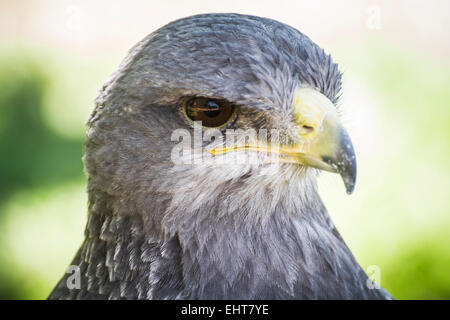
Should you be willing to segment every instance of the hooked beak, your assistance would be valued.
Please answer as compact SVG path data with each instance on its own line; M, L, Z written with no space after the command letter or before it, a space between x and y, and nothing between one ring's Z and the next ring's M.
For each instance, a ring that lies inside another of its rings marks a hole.
M334 105L329 99L319 92L315 90L307 88L301 88L296 91L293 102L295 121L299 128L301 137L303 142L298 148L299 153L294 155L299 163L332 172L339 173L343 180L348 194L352 193L354 189L356 180L356 158L352 143L347 132L341 123Z

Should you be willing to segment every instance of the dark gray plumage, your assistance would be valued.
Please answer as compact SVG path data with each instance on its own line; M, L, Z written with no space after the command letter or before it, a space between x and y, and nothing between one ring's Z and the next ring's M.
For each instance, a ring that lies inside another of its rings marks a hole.
M341 89L341 75L329 56L306 36L291 27L269 19L233 14L210 14L190 17L173 22L151 34L133 48L118 70L103 87L89 122L84 160L88 176L89 212L84 241L72 263L81 269L81 289L69 289L66 283L70 274L65 275L50 295L49 299L385 299L390 297L384 290L368 289L366 275L354 258L331 221L316 189L316 169L292 164L254 165L239 165L215 164L174 166L169 156L172 148L171 132L178 128L192 129L180 112L180 99L187 96L220 97L240 106L236 120L230 125L234 128L276 128L281 130L280 140L287 143L297 139L292 120L292 101L295 87L308 87L316 89L335 103Z

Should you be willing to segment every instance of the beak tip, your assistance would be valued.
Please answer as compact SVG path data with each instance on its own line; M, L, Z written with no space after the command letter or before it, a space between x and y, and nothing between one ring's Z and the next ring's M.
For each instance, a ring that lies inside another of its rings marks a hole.
M356 183L357 169L356 157L353 146L347 133L344 129L341 134L341 145L343 146L339 153L337 157L337 161L338 171L342 178L345 185L347 194L352 194L355 188Z
M350 167L350 171L348 167L347 170L341 171L340 174L342 178L348 195L352 194L355 188L356 182L356 163L353 163L353 166Z
M348 195L351 195L352 194L354 190L355 184L346 184L346 191Z
M339 171L341 177L344 183L346 190L347 194L350 195L352 194L355 188L356 182L356 167L352 165L351 170L345 170Z

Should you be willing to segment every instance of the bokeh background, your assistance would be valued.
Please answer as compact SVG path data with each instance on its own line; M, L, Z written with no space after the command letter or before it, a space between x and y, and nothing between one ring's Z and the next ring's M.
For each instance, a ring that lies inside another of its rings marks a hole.
M450 142L450 29L449 25L450 1L304 1L264 0L254 1L215 1L201 0L179 1L114 1L40 0L36 1L0 0L0 299L44 299L61 276L81 242L86 216L87 198L85 190L86 180L81 159L86 122L99 89L123 58L130 47L149 33L172 20L193 14L212 12L238 12L269 17L287 23L305 33L332 55L344 73L344 91L341 105L344 120L354 142L359 162L359 174L356 191L348 197L338 176L324 173L320 179L320 190L333 219L359 262L368 270L374 265L380 272L381 284L398 299L450 299Z

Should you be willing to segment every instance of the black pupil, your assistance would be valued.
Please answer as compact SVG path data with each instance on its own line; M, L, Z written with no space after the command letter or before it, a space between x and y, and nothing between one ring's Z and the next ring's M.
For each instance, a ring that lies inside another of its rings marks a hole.
M205 110L204 113L207 117L213 118L219 115L221 111L219 106L216 102L212 101L208 101L206 104L205 109L209 109L207 110Z
M220 100L201 97L192 98L186 102L184 106L186 114L192 121L201 121L203 126L208 127L217 127L221 126L227 122L233 115L234 106L226 100Z

